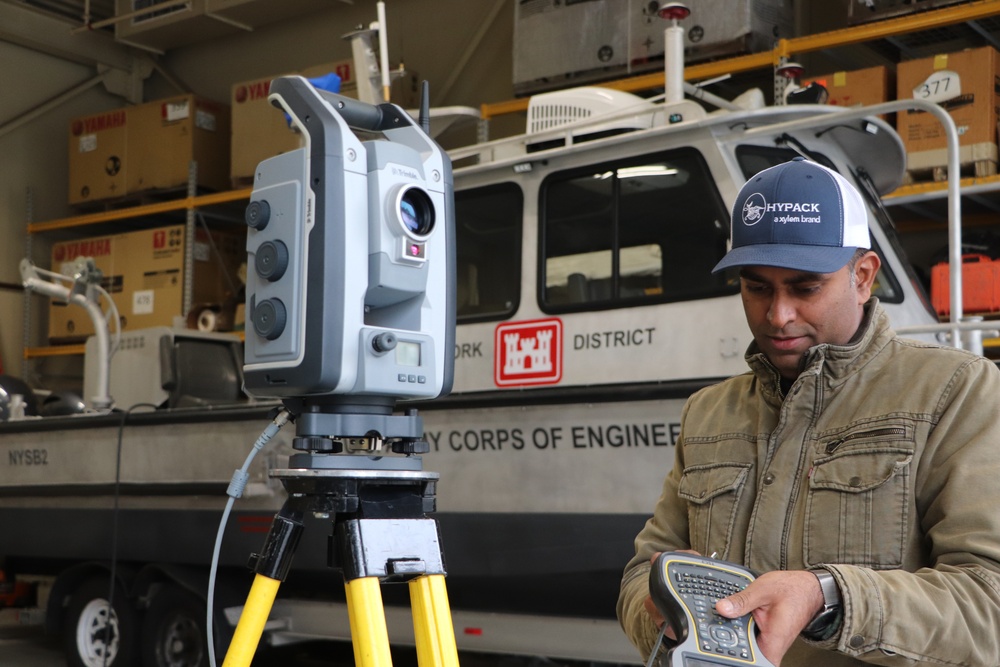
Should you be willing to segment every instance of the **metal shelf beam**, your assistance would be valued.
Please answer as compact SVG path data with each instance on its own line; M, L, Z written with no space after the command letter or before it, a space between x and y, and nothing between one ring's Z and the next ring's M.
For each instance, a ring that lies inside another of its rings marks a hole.
M250 199L252 188L181 198L174 200L76 216L36 223L29 223L26 228L29 234L38 233L148 216L164 213L194 209L230 202Z

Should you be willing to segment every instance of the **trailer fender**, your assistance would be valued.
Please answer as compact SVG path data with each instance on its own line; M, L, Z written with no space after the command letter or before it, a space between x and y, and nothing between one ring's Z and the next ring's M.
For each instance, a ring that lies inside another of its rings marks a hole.
M165 586L175 585L190 593L203 603L207 603L208 571L202 568L161 563L146 564L134 578L131 590L131 596L144 602L143 606L148 608L154 596ZM216 652L223 652L231 640L234 630L225 620L223 609L242 603L247 593L250 579L249 571L237 570L220 570L216 581L215 602L213 629L216 640Z
M149 598L155 591L155 587L159 584L170 582L176 584L196 596L200 600L205 601L207 597L208 576L204 569L161 563L146 564L137 574L134 579L130 591L132 596L138 599Z

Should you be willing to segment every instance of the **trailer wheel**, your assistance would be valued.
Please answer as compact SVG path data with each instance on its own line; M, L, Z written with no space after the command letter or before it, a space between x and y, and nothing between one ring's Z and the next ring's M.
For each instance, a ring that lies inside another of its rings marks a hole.
M67 664L74 667L127 667L132 664L132 655L136 631L136 618L123 591L116 585L113 606L109 606L107 599L110 585L108 577L95 577L85 581L72 595L67 609L64 635Z
M208 665L205 604L194 595L175 585L167 585L154 596L144 618L142 630L141 654L143 667L204 667Z

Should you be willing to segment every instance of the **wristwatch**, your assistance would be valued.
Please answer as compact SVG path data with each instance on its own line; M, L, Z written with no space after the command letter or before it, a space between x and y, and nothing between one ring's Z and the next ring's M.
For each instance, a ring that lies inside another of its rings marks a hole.
M819 641L827 639L833 635L839 625L841 610L841 597L839 587L833 575L826 569L810 570L818 579L824 598L823 606L801 633L808 639Z

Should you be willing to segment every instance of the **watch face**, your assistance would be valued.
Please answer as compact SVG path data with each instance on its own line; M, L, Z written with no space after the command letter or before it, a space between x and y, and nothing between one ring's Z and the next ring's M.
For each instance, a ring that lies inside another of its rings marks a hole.
M839 605L831 608L825 608L818 613L801 632L809 639L818 640L824 639L826 634L836 621L839 615Z

